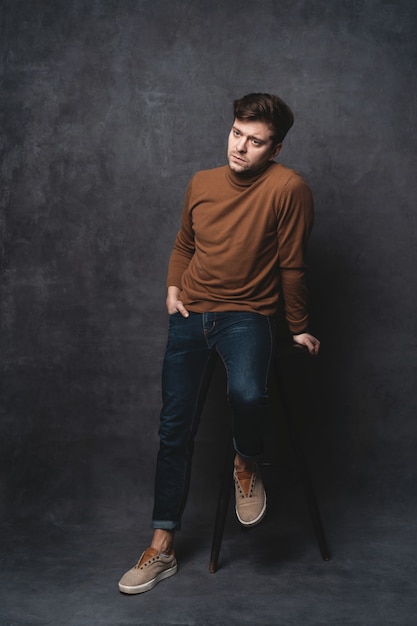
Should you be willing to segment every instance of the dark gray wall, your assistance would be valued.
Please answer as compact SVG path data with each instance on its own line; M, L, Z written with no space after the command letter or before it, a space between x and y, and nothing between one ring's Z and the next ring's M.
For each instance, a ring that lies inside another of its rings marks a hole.
M194 171L223 164L233 99L253 90L277 92L292 105L297 119L279 159L304 173L314 192L317 217L310 249L313 324L324 345L317 369L316 421L309 426L311 451L321 488L340 509L368 498L374 506L402 506L414 499L415 469L416 290L414 272L416 261L416 3L411 1L267 0L260 1L88 0L31 1L4 0L1 4L2 85L1 310L1 464L2 470L1 513L5 520L33 517L63 521L134 517L143 499L151 496L160 402L160 366L166 338L165 285L166 264L178 225L185 185ZM202 460L196 464L196 476L204 476L214 444L205 418L199 444Z

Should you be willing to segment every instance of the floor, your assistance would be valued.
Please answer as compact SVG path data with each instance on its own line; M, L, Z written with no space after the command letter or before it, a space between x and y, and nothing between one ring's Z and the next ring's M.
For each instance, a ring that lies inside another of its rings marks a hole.
M283 491L279 502L272 499L266 518L257 528L242 532L230 509L218 569L214 575L208 572L212 526L212 520L197 507L187 512L183 531L178 534L176 546L179 568L177 575L162 582L152 591L134 597L118 593L117 582L124 571L133 565L149 538L149 522L144 519L122 521L115 516L113 523L73 525L28 522L3 526L0 540L2 559L0 574L0 626L131 626L145 624L152 626L230 625L281 626L417 626L417 563L414 516L405 510L400 513L377 511L374 506L346 507L342 509L326 499L321 507L333 559L327 563L321 559L302 496L291 487L291 493Z

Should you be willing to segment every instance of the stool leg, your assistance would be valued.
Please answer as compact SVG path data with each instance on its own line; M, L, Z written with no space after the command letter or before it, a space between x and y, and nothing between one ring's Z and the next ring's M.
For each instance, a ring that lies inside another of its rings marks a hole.
M227 449L223 471L221 479L221 484L218 498L213 535L210 561L209 568L209 573L216 573L218 566L218 562L221 546L226 520L228 507L232 485L233 460L234 454L232 439L230 437L230 442Z

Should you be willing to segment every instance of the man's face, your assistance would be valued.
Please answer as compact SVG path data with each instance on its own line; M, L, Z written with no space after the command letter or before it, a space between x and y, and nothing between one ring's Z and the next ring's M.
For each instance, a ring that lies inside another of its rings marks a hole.
M275 144L272 139L272 128L266 123L261 121L241 120L235 119L228 140L228 160L230 169L237 174L246 175L251 175L260 170L279 153L282 144Z

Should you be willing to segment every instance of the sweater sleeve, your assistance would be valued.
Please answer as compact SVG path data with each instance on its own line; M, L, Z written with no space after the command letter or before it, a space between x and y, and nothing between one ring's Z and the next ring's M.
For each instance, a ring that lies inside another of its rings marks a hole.
M290 331L294 334L306 332L308 328L308 315L307 304L308 296L306 282L306 254L308 240L313 224L314 209L312 195L308 186L299 175L295 175L288 182L284 190L278 216L278 237L279 265L281 292L284 300L285 315Z
M188 185L185 195L181 221L181 227L177 235L170 258L168 266L167 283L167 287L171 286L175 286L181 289L182 285L182 275L187 268L193 255L195 250L194 235L192 224L192 219L190 202L192 181Z

